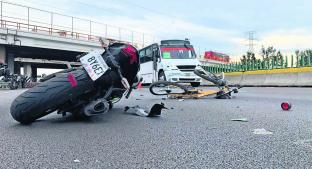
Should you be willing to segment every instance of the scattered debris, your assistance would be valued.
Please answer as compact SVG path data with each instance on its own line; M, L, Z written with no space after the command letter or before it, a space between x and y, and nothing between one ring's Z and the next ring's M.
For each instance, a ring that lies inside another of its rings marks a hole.
M185 100L184 99L180 99L177 101L181 102Z
M240 108L238 105L236 108Z
M284 101L281 105L281 108L285 111L290 110L292 106L291 103L285 102Z
M253 130L253 134L260 135L271 135L274 133L263 128L260 129L255 129Z
M175 108L171 107L172 110Z
M145 96L142 94L140 94L140 96Z
M231 119L231 121L245 122L248 122L248 119L246 118L238 118L236 119Z
M73 161L76 163L80 163L80 160L76 159Z
M143 87L141 82L140 82L137 87L138 90L142 89Z
M168 98L162 98L162 100L166 100Z
M153 106L150 111L148 115L148 117L158 116L162 114L161 113L162 109L169 109L165 107L164 104L165 103L160 103L162 104L157 104L153 105Z
M162 109L169 109L164 106L164 103L160 103L162 104L154 104L151 109L150 112L148 112L145 110L139 107L138 105L133 107L126 106L124 110L125 112L129 112L128 111L132 114L133 114L144 117L151 117L160 116L161 114ZM130 110L131 108L132 110L132 111Z
M139 108L136 108L135 110L135 114L139 116L147 117L148 116L148 112L143 109Z
M312 139L308 139L304 140L299 140L293 143L300 146L304 146L307 147L312 148Z
M135 100L141 100L143 99L138 99L138 98Z
M124 109L125 113L126 112L131 108L128 106L126 106Z

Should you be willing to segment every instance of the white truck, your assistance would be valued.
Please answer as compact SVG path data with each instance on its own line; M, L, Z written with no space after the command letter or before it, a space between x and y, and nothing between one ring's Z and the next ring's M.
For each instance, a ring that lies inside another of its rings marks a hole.
M187 40L162 40L159 45L156 43L139 50L140 60L141 66L139 74L143 77L143 83L152 83L156 81L163 80L173 82L186 83L190 83L194 87L199 86L201 82L201 78L195 75L193 71L196 69L201 69L200 62L196 59L196 55L193 47L190 43L190 41L186 39Z

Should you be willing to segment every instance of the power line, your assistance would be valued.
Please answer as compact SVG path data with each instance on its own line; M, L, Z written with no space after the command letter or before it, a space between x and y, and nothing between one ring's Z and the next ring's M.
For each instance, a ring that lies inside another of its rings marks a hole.
M171 18L181 19L177 17L169 14L167 13L162 12L149 8L143 6L132 2L131 0L131 2L127 0L120 0L123 1L129 4L130 5L131 5L138 8L144 9L144 10L149 12L152 13L153 13L164 16Z
M42 3L42 1L38 2L36 2L36 5L40 5L37 7L44 8L46 9L44 10L50 10L50 8L58 10L58 12L64 13L62 12L66 13L66 9L64 8L60 8L47 3ZM17 3L21 5L30 6L34 5L33 4L26 0L13 0ZM6 2L5 0L4 2ZM49 8L46 8L47 7Z
M101 4L97 5L94 3L88 3L84 1L80 0L71 0L72 5L80 5L84 7L88 6L92 8L93 9L95 8L101 10L101 13L114 14L123 15L122 10L110 10L109 6L111 6L106 2L102 2L105 4L101 5ZM72 17L68 11L71 8L65 8L60 7L60 8L55 5L51 5L51 3L47 3L46 1L35 2L37 7L32 9L37 9L39 10L44 9L41 11L50 12L52 11L49 11L50 8L57 10L59 13L52 12L54 14L59 15L64 15L60 13L66 13L64 16ZM173 23L176 17L175 16L171 16L168 14L149 8L146 7L126 0L122 1L126 3L133 7L137 8L142 9L147 12L165 16L168 18L172 18L171 19ZM19 4L27 7L33 5L32 3L31 5L31 1L23 0L12 0ZM111 27L119 27L123 29L131 31L135 33L140 33L142 32L138 32L129 29L128 27L112 26L114 25L104 24ZM144 34L151 37L155 38L155 34L143 33ZM83 18L74 17L72 18L78 19L85 20L89 21L89 19ZM95 23L103 24L101 21L93 20L91 21ZM116 3L116 5L120 5L120 1L119 3ZM108 4L108 7L105 7L106 4ZM131 8L127 8L127 9L131 9ZM132 8L133 11L134 9Z
M138 8L144 9L144 10L158 14L164 15L163 14L163 13L156 11L152 9L147 8L143 6L137 4L126 0L121 0L129 4Z
M54 6L53 6L49 3L35 2L41 7L39 8L44 8L46 10L50 10L50 8L58 10L58 12L62 13L66 13L69 14L68 12L68 8L61 8ZM84 6L88 6L94 8L101 9L101 12L109 14L113 13L117 14L121 14L119 12L115 11L109 11L109 12L105 10L103 10L104 8L98 6L91 3L86 3L82 1L76 0L70 0L76 2L76 4L79 4ZM30 3L26 0L13 0L16 1L19 3L23 2L23 5L30 6L33 4L28 4Z
M108 10L100 6L90 3L86 3L85 1L75 0L70 0L76 2L78 4L80 4L84 6L88 6L94 8L101 9L101 13L102 12L110 14L112 13L119 14L120 16L120 12L116 11L114 11L110 10L109 12L104 10Z

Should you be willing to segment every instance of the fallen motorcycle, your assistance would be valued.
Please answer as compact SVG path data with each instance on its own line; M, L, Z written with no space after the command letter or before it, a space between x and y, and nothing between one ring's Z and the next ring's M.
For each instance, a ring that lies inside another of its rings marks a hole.
M151 84L149 88L150 92L154 95L166 95L172 98L199 98L208 96L215 95L215 98L220 99L230 99L233 92L234 93L238 93L238 89L242 87L236 84L231 86L230 86L224 77L224 73L223 73L219 76L216 75L210 72L207 72L203 70L199 70L197 69L193 71L196 75L214 84L218 89L219 90L204 90L198 89L188 86L174 82L162 81L155 82Z
M14 100L11 106L11 116L17 121L24 124L32 123L37 119L47 115L55 111L59 114L71 113L74 115L83 116L87 117L106 113L117 102L124 96L128 98L131 92L140 78L136 77L140 67L138 51L131 45L120 43L115 43L107 46L101 39L102 46L106 52L93 51L78 57L83 67L69 69L46 77L43 82L23 93Z
M0 80L4 82L7 82L8 84L7 86L12 90L14 90L20 88L25 88L26 83L27 83L31 80L27 76L15 74L11 74L9 70L7 65L5 64L1 64L0 69Z

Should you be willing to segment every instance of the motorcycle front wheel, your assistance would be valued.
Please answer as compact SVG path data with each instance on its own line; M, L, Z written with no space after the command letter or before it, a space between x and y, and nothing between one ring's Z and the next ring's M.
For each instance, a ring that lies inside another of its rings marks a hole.
M33 122L37 119L49 114L58 109L59 106L72 99L85 93L93 88L94 83L88 75L83 69L79 69L71 72L66 73L62 73L26 91L20 95L15 99L11 105L10 111L13 118L17 121L23 124L28 124ZM75 78L77 85L73 85L70 81L68 77L69 73L71 73Z
M9 86L10 90L14 90L18 89L18 83L14 78L10 81Z

